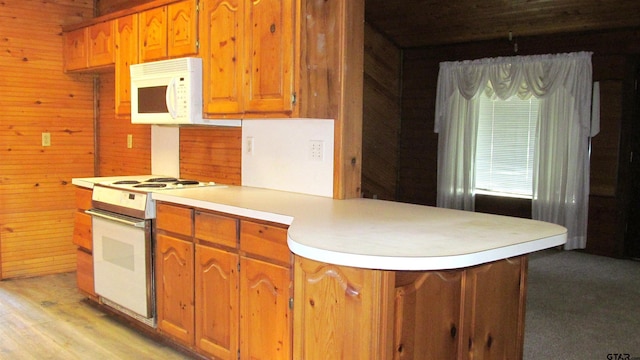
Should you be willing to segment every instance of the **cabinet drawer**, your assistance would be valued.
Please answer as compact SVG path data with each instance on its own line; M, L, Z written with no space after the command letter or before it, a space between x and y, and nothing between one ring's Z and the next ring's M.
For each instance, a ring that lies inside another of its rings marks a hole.
M188 208L164 204L157 204L156 211L156 224L157 228L163 230L190 237L193 235L193 227L192 223L193 219L193 210Z
M85 249L90 252L92 251L92 221L91 216L82 212L75 212L74 217L74 224L73 243L78 246Z
M77 209L86 210L92 208L92 190L80 187L76 187L75 192L76 205Z
M287 243L287 229L270 225L260 224L248 221L241 221L240 249L248 253L266 257L285 263L290 263L290 252Z
M196 238L222 245L235 248L237 247L238 231L238 220L236 219L204 212L197 211L195 215L195 236Z

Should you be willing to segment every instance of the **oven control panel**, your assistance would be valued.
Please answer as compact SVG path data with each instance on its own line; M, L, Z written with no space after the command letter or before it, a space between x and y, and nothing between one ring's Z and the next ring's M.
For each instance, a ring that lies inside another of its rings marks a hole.
M137 217L148 219L155 218L155 207L152 199L149 193L143 192L137 192L96 185L93 189L92 198L94 206L99 205L106 206L105 210L127 214L134 213L139 214Z

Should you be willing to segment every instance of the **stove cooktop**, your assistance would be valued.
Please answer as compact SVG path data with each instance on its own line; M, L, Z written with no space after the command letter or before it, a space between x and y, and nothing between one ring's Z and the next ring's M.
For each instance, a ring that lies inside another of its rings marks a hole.
M200 187L221 186L213 182L201 182L196 180L180 179L173 177L152 177L154 178L140 179L142 180L134 179L129 179L101 182L100 185L108 186L122 189L144 191L148 191L189 188Z

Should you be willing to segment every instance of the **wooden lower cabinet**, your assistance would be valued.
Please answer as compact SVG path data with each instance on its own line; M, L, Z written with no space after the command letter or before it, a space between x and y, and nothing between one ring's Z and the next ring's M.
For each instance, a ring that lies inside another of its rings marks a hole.
M74 229L72 241L77 247L77 269L76 273L78 289L91 298L98 299L95 292L94 281L93 258L92 252L93 248L92 229L92 221L91 216L84 211L92 207L92 190L80 187L76 187L75 191L76 205L76 211L74 214Z
M158 202L156 225L156 280L158 327L160 332L198 353L217 359L228 360L242 359L287 360L292 359L292 312L290 305L293 292L291 269L291 254L286 246L286 228L244 220L218 213ZM248 243L243 251L242 238Z
M522 359L526 282L527 258L523 256L469 268L444 271L383 271L332 265L297 257L295 261L295 340L293 359L319 359Z
M157 317L159 330L182 343L189 345L194 345L194 243L174 237L158 234L156 238L156 257L155 262L156 270Z

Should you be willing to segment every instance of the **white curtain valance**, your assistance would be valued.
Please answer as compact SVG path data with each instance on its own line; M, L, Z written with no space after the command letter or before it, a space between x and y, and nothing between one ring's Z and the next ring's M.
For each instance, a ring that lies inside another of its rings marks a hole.
M575 104L580 107L575 109L585 131L589 131L591 124L590 116L591 112L591 51L563 54L524 56L489 58L456 62L441 62L440 69L436 106L435 132L439 133L445 113L448 109L448 105L455 92L469 101L478 96L482 91L486 91L491 96L495 96L503 100L518 96L523 99L533 96L540 98L545 98L562 87L575 99Z

